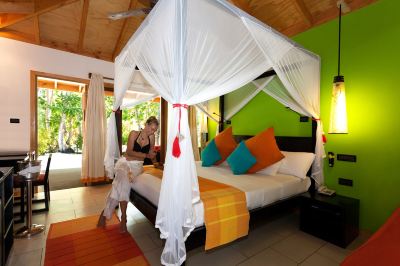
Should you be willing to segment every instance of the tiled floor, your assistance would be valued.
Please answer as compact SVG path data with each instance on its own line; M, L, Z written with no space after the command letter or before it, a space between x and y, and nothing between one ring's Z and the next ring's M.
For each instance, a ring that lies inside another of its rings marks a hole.
M307 234L298 230L298 215L294 213L289 213L266 223L251 232L248 237L209 252L204 252L202 248L198 248L189 252L187 256L187 265L265 265L292 266L290 265L321 266L339 265L349 252L363 243L369 237L365 233L360 235L347 249L343 249ZM12 265L31 266L42 265L44 261L45 242L48 228L51 223L87 216L100 213L110 185L85 187L54 191L51 192L51 205L49 213L34 214L32 222L45 224L47 230L42 234L29 239L16 239L8 264ZM156 230L134 206L130 204L128 208L128 229L152 265L160 265L160 256L163 244Z

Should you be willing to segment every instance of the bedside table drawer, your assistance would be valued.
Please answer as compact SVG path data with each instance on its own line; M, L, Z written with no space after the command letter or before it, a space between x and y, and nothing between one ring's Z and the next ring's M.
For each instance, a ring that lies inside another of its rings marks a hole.
M300 229L315 236L342 247L346 247L358 234L358 211L359 201L355 199L352 199L340 196L329 197L325 196L317 196L313 197L305 195L301 198L300 205Z
M300 228L301 230L328 241L333 242L336 244L340 244L337 240L338 237L343 234L344 222L343 213L337 210L327 209L322 206L315 204L309 204L311 205L302 206L300 217Z

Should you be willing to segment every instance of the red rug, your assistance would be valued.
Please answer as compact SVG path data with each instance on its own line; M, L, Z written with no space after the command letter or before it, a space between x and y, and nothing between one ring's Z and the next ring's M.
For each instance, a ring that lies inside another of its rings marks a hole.
M150 265L144 256L139 247L129 233L120 234L118 220L115 216L105 229L96 228L97 220L98 216L91 216L82 218L51 224L47 239L46 246L45 261L44 265L48 266L53 265L116 265L120 266L125 265L145 266Z

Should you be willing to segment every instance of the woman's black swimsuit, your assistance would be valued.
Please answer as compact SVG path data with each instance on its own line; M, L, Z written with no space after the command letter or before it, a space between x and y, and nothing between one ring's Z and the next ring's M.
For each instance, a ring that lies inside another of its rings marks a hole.
M148 137L148 144L142 147L138 142L138 139L141 133L142 132L140 132L137 137L134 143L133 150L133 151L137 152L141 152L147 154L149 153L150 149L150 137ZM149 165L153 164L151 159L147 158L144 158L144 165Z

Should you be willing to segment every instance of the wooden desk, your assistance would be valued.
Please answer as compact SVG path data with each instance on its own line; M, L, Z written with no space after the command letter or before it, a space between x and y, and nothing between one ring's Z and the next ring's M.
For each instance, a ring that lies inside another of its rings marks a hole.
M0 169L0 171L4 174L0 175L0 264L1 266L5 265L14 241L13 236L13 224L14 226L13 215L13 167L4 167Z

